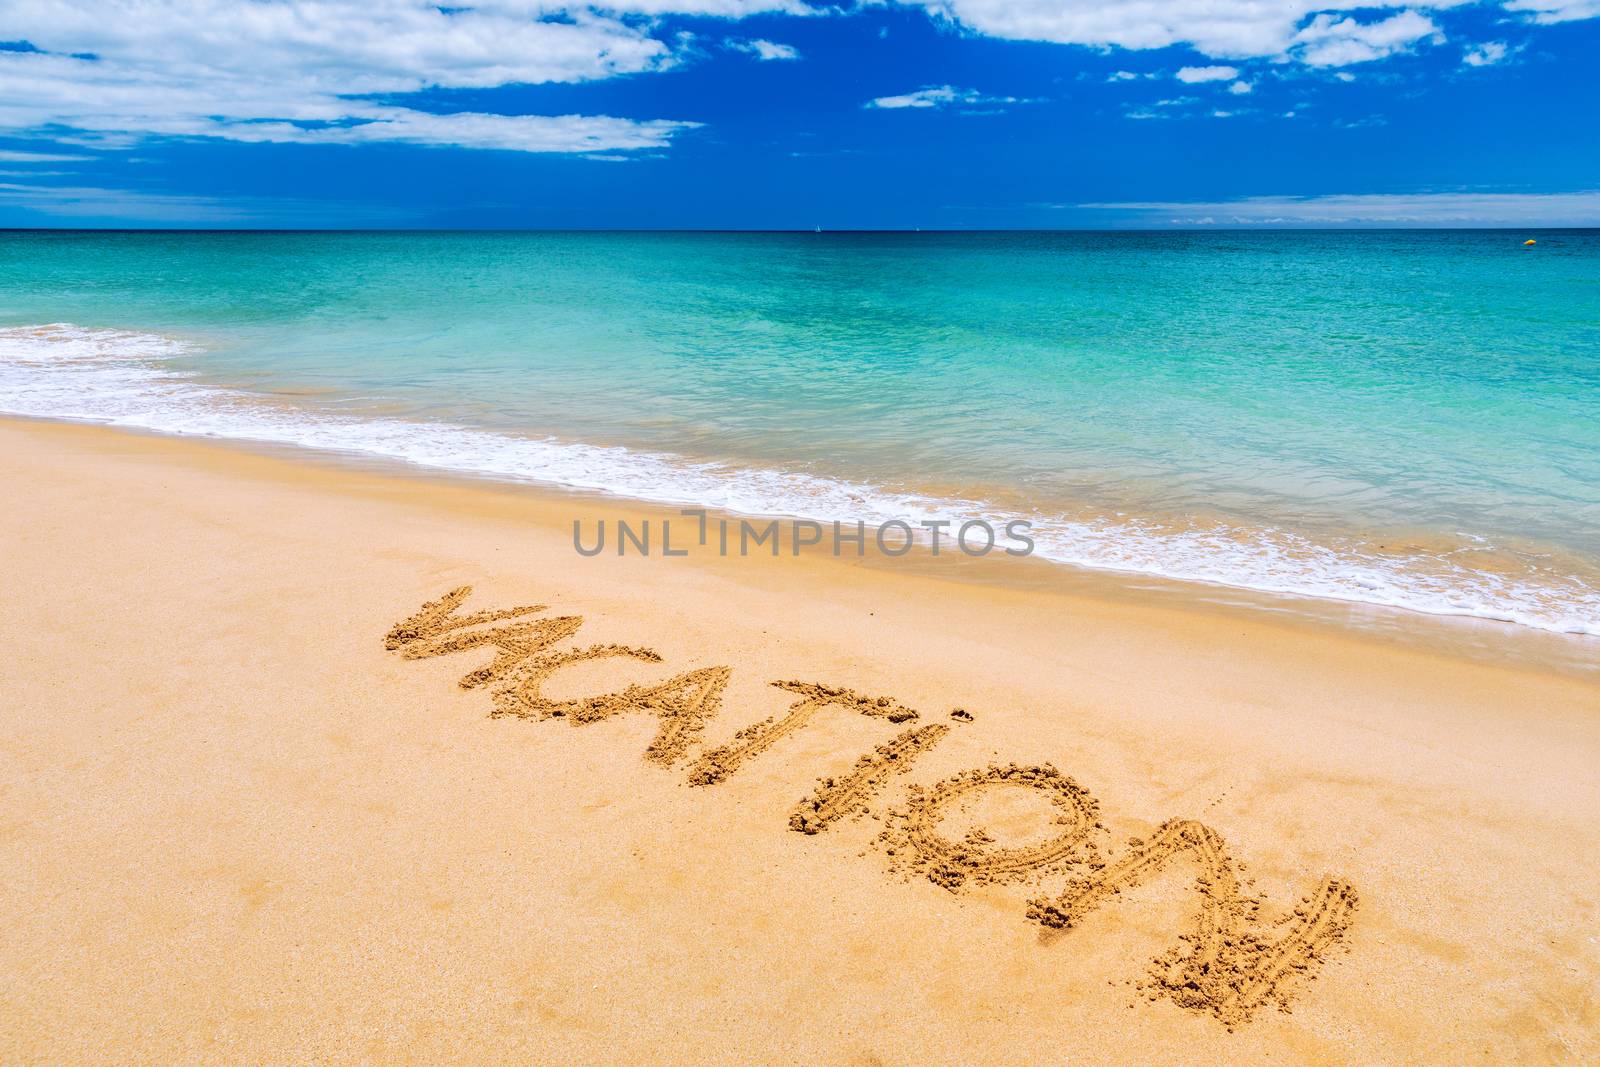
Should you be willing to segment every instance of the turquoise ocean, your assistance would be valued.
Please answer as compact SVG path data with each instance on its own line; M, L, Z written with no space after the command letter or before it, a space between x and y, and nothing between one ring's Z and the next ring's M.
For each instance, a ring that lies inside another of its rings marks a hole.
M431 470L588 489L637 499L824 520L1029 519L1040 557L1071 567L1496 620L1557 632L1600 635L1600 231L1267 232L900 234L440 233L0 233L0 411L383 458Z

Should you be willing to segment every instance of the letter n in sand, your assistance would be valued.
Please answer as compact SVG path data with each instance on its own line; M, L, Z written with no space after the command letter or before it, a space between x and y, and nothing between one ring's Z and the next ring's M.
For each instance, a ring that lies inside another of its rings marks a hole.
M1340 880L1327 878L1273 929L1255 921L1258 903L1241 895L1235 867L1218 833L1193 820L1172 820L1160 827L1154 835L1092 875L1072 881L1058 898L1031 901L1027 917L1055 929L1072 928L1103 901L1145 881L1182 853L1192 853L1200 868L1196 884L1201 904L1194 932L1181 938L1186 944L1155 959L1146 986L1188 1009L1211 1013L1231 1029L1249 1020L1253 1012L1271 1000L1287 1005L1286 982L1299 972L1309 972L1350 926L1358 899L1354 888Z

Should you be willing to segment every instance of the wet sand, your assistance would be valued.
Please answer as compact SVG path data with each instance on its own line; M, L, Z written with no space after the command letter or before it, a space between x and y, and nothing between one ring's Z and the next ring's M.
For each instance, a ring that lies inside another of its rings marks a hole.
M1593 859L1600 841L1600 684L1572 673L1454 655L1449 648L1132 596L940 580L921 568L809 559L581 558L571 548L572 518L647 513L548 493L426 482L112 430L0 422L0 478L6 486L0 771L0 1059L9 1062L383 1061L752 1062L1593 1062L1600 1054L1600 905Z

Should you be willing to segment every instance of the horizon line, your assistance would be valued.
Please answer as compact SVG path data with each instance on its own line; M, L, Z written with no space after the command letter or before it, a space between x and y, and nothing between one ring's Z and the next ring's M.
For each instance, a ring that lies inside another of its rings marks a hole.
M797 235L814 236L843 235L1075 234L1244 233L1342 232L1357 233L1388 232L1518 232L1575 233L1600 232L1600 222L1594 225L1502 224L1462 225L1232 225L1113 227L1000 227L964 228L945 227L909 228L900 227L818 229L814 228L732 227L429 227L384 227L114 226L0 226L0 233L14 234L45 233L112 234L116 233L265 234L402 234L494 233L509 234L650 234Z

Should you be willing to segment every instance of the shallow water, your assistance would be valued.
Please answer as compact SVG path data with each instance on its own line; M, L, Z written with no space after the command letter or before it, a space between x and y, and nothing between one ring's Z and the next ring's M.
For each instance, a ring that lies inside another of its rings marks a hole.
M0 234L0 410L378 455L446 470L580 486L646 499L824 519L1027 518L1040 554L1064 564L1509 621L1560 632L1600 634L1600 231L1547 232L1528 250L1520 231L1087 234Z

